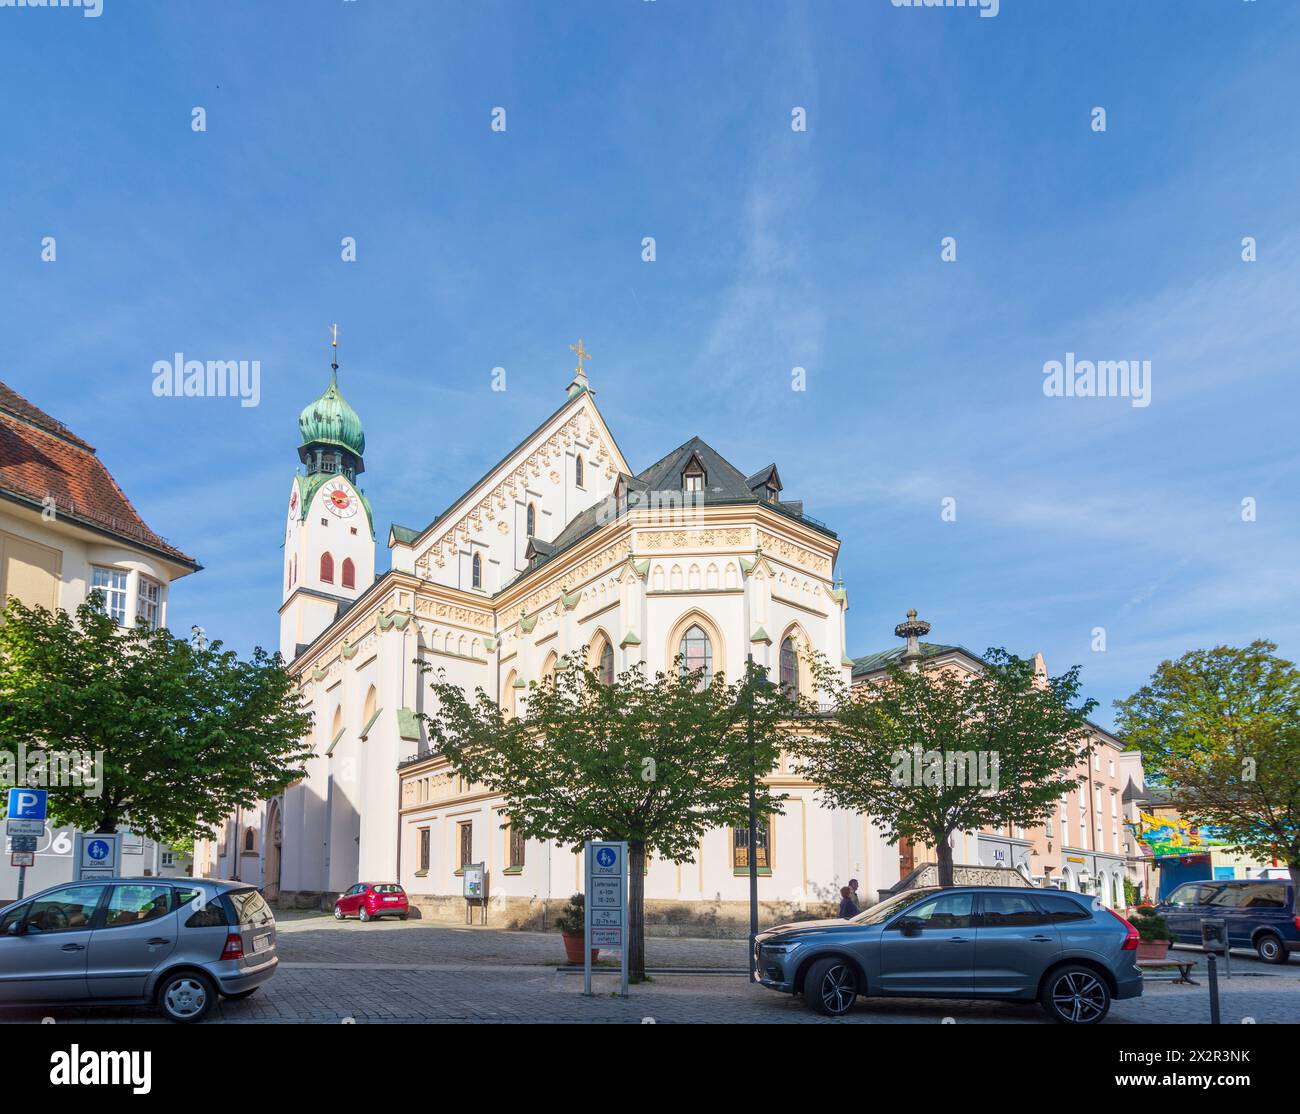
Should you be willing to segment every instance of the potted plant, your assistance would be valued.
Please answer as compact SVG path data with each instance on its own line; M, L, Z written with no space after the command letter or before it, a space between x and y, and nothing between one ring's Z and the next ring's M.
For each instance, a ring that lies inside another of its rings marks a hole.
M1174 939L1165 918L1157 913L1153 906L1143 905L1137 909L1131 921L1139 934L1139 942L1137 952L1137 960L1161 960L1166 959L1170 944Z
M556 923L562 935L566 954L566 961L570 964L583 964L583 947L585 935L585 911L584 894L578 893L572 896L557 919ZM591 948L591 962L595 965L600 949Z

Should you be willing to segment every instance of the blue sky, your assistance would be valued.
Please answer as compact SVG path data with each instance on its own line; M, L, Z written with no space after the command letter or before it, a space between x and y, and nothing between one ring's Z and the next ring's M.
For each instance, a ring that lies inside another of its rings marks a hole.
M4 196L0 209L0 378L89 438L149 523L206 566L172 588L171 626L198 624L242 650L277 642L281 522L297 452L296 415L326 384L329 322L339 322L342 388L367 425L366 486L382 537L390 521L422 526L560 402L581 334L600 406L635 469L698 433L746 471L777 460L787 493L841 534L851 654L886 648L906 607L918 607L938 641L1043 652L1053 672L1079 662L1100 721L1164 659L1194 647L1269 637L1300 655L1300 522L1297 361L1300 6L1275 0L1002 0L996 19L963 9L896 9L886 0L811 3L620 0L454 4L396 0L163 3L105 0L103 14L0 7ZM151 365L179 351L190 358L261 360L261 403L153 397ZM1043 396L1043 364L1065 358L1151 360L1152 402ZM357 263L340 261L342 237L357 238ZM56 237L58 262L41 262L42 237ZM1257 238L1258 262L1242 262L1242 237ZM807 368L807 391L790 391L792 367ZM507 392L490 391L493 367L507 369ZM191 131L192 107L207 109L207 132ZM940 260L942 237L956 237L957 261ZM656 237L657 261L641 261L642 237ZM506 108L506 132L489 129L494 106ZM791 130L793 107L807 109L807 132ZM1106 108L1107 131L1091 130L1093 107ZM1106 628L1106 652L1091 649L1093 627ZM1245 497L1257 500L1257 521L1241 521ZM956 499L957 521L941 520L943 499Z

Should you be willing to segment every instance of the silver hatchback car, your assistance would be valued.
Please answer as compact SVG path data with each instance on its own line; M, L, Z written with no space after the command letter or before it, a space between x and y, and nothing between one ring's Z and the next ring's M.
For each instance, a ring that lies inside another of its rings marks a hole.
M1131 924L1087 895L1054 890L962 886L908 890L851 918L780 925L757 936L753 960L757 979L768 988L803 995L810 1008L835 1017L848 1012L859 995L1038 1001L1051 1018L1063 1023L1094 1024L1105 1018L1112 1000L1141 996L1143 979L1135 963L1138 933Z
M259 891L245 883L202 879L146 877L77 882L53 887L0 910L0 1005L52 1004L71 1005L152 1005L173 1022L197 1022L209 1012L219 996L238 999L249 996L272 977L278 965L275 918Z

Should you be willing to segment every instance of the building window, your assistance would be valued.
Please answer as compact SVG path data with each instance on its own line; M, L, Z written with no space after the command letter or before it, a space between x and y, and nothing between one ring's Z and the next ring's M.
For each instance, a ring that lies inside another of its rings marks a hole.
M512 823L508 830L508 868L512 870L521 870L525 864L525 851L526 841L523 835Z
M355 588L355 565L351 558L346 558L343 562L341 572L341 584L343 588L350 589Z
M160 624L161 602L161 584L142 575L138 579L136 625L149 630L156 630Z
M331 554L327 552L322 554L320 561L320 579L323 583L332 584L334 579L334 562Z
M527 508L526 513L526 535L530 537L534 536L536 531L536 517L535 506L530 503Z
M472 558L472 587L478 589L482 589L482 561L481 554L475 553Z
M697 465L686 470L683 474L683 490L687 492L703 492L706 478L704 471Z
M575 482L578 487L584 487L584 462L582 456L578 455L575 459Z
M788 637L783 640L780 651L779 663L780 681L781 685L788 693L797 694L799 690L798 663L798 657L793 638Z
M472 821L466 821L458 824L458 852L459 856L458 869L462 869L473 861L473 828Z
M419 828L418 852L417 856L418 870L425 873L429 870L430 858L430 841L431 837L430 828Z
M614 668L614 656L611 644L605 639L598 661L597 673L602 684L612 685L615 679Z
M125 624L126 612L127 573L123 570L94 566L92 570L91 590L100 592L103 598L100 609L119 624Z
M172 868L175 864L175 857L174 852L169 851L165 851L160 854L162 868Z
M682 675L702 669L701 688L711 683L712 675L713 653L710 639L698 624L690 627L682 637L679 648L679 653L682 659Z
M755 844L755 861L759 870L771 868L770 845L770 819L760 817ZM749 870L749 849L750 843L748 827L735 827L733 831L733 870Z
M249 827L245 830L243 849L245 853L256 853L256 832L254 828Z

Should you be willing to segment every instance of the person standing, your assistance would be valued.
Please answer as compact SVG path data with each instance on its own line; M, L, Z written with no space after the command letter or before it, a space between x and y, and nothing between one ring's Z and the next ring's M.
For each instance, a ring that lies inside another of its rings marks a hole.
M863 910L865 903L864 898L859 892L859 881L855 878L849 880L848 887L851 892L851 897L859 912Z
M857 915L858 911L857 907L852 898L852 892L848 886L843 886L840 891L841 897L839 908L838 916L843 919L851 919Z

